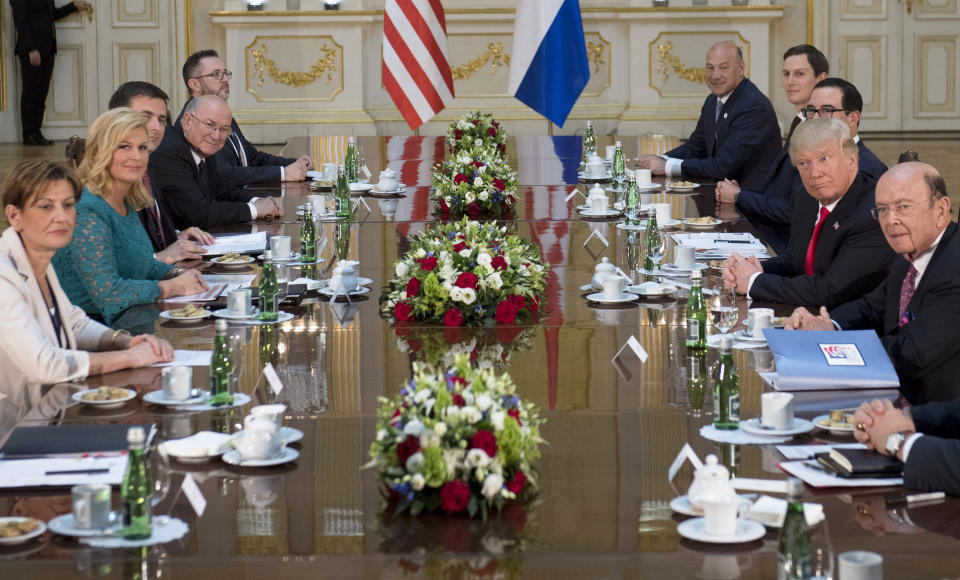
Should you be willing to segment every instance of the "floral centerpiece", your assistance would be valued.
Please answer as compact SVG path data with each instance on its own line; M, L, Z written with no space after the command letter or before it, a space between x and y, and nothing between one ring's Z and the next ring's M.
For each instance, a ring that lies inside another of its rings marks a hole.
M465 216L475 219L482 217L491 217L495 219L513 217L513 208L518 186L517 174L498 156L482 148L462 149L453 154L451 158L435 166L433 173L433 189L430 197L442 219L458 219Z
M538 314L542 292L546 288L549 265L542 260L539 246L514 234L507 233L507 226L463 220L458 222L435 225L415 235L408 253L394 265L394 275L380 299L381 314L392 318L398 324L417 322L439 322L448 327L471 326L491 322L513 325L520 317Z
M436 328L406 325L397 325L395 329L397 336L396 341L398 349L404 353L410 353L415 360L447 368L452 366L457 356L466 355L474 366L481 368L501 368L507 364L513 353L528 350L531 346L538 327L534 326L502 325L467 328L457 327Z
M536 489L535 465L540 456L539 427L543 422L535 405L518 398L514 383L508 374L497 376L489 369L473 369L466 356L459 356L451 370L445 373L437 366L414 363L414 376L394 399L380 398L377 416L377 436L370 449L372 461L366 465L378 469L389 497L396 502L395 514L408 512L413 515L441 510L448 514L466 514L486 519L492 510L501 511L506 505L531 499Z
M464 115L449 126L446 139L450 152L455 154L460 150L466 148L479 148L488 149L500 156L504 156L506 151L505 145L507 140L506 132L490 113L475 112Z

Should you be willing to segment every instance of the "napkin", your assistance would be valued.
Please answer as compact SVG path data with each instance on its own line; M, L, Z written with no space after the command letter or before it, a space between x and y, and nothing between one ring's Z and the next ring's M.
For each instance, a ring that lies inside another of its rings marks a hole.
M781 527L784 519L788 504L784 499L774 498L763 494L752 506L746 517L770 527ZM807 525L812 527L825 519L823 508L822 504L804 502L804 513Z
M229 449L229 443L233 435L209 431L202 431L188 437L164 442L159 447L163 453L177 457L200 458L221 454Z

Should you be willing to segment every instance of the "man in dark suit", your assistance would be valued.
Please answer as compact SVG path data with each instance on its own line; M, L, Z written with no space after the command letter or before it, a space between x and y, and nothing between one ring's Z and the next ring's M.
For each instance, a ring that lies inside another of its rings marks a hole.
M79 9L88 10L93 9L87 0L76 0L58 8L52 0L10 0L16 34L15 54L20 58L22 82L20 108L23 142L26 145L50 146L54 142L47 139L40 133L57 49L55 21L74 13Z
M822 330L845 329L875 329L899 376L901 397L911 404L960 399L960 341L956 332L960 325L960 237L957 224L951 221L951 205L942 176L932 167L922 163L912 162L895 165L877 183L875 212L890 247L903 257L897 259L884 283L862 298L842 305L830 313L822 307L818 317L799 307L786 323L789 328Z
M138 216L148 234L154 247L156 259L171 264L188 260L200 259L206 251L199 244L212 244L214 240L210 234L196 227L190 227L178 233L173 227L172 222L154 196L152 205L139 211ZM164 91L152 84L141 81L130 81L121 85L110 98L107 108L128 107L143 113L148 117L148 147L150 154L159 147L169 123L169 114L167 106L168 97ZM143 180L146 188L153 196L153 191L148 175Z
M231 180L238 187L258 182L277 181L301 181L305 179L307 170L312 166L310 158L306 156L295 159L276 156L258 150L244 137L236 120L232 118L231 123L232 134L228 138L224 146L215 156L220 175ZM183 78L191 98L207 95L217 95L226 102L229 98L231 73L215 50L202 50L188 57L182 69ZM180 124L183 115L182 111L176 123Z
M194 226L206 229L217 225L245 222L255 219L282 216L282 207L272 198L257 198L234 188L231 183L220 176L212 157L223 146L230 132L231 112L227 103L218 97L211 95L192 99L185 108L181 125L166 131L159 147L151 154L148 173L154 193L176 228L184 229Z
M808 103L801 111L805 118L837 118L846 123L859 150L859 168L870 183L875 183L888 168L866 146L858 133L863 101L861 95L854 85L845 80L833 77L820 81L813 90ZM798 191L796 181L793 186L776 191L768 190L769 195L760 195L747 191L721 196L719 201L735 201L738 209L751 222L778 253L782 251L776 248L777 240L789 237L792 196Z
M744 77L744 64L741 49L732 42L724 41L713 45L707 53L706 78L711 94L705 101L696 128L686 143L666 153L665 158L649 155L641 157L638 161L640 168L651 169L654 174L689 179L735 179L746 188L759 189L781 146L780 132L775 113L770 102L753 83Z
M895 255L885 241L879 225L871 215L874 204L873 186L858 169L858 149L850 137L847 125L834 119L804 121L796 130L790 144L790 153L793 163L798 169L805 192L794 197L788 251L760 265L755 258L746 259L735 253L724 264L724 282L754 299L798 305L836 305L855 299L876 287L884 278Z
M904 462L903 475L905 488L934 491L943 491L951 495L960 495L960 401L928 403L899 410L888 400L875 400L868 403L864 401L854 415L855 435L858 441L883 454L895 456Z
M789 200L795 190L803 188L799 175L789 158L789 143L793 133L804 117L801 111L808 103L812 92L817 83L826 78L829 71L829 63L821 51L811 45L803 44L789 48L783 55L782 84L787 99L795 108L795 114L792 118L784 145L766 174L763 184L757 191L742 191L737 180L724 179L716 184L716 201L720 203L736 203L738 208L752 223L764 241L777 255L787 251L789 228L787 224L781 225L753 219L753 215L762 213L762 208L778 197ZM789 215L789 203L785 212Z

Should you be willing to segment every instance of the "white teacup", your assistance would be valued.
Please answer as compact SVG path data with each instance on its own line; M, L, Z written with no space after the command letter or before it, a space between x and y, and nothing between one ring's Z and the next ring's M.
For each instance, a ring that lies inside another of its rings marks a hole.
M162 391L165 399L171 401L180 401L188 399L192 387L193 371L192 367L186 366L170 366L162 368Z
M327 198L322 195L312 194L307 196L307 198L311 206L311 210L314 215L322 215L326 213Z
M671 205L668 203L655 203L654 206L656 211L656 215L658 226L662 227L671 221Z
M638 169L634 171L634 175L636 182L639 187L649 187L652 182L652 171L649 169Z
M603 289L602 293L605 300L618 300L622 295L625 282L624 278L618 275L607 276L602 279L601 284Z
M768 392L761 395L761 426L768 427L778 430L792 429L794 422L794 398L792 394L785 392Z
M718 537L728 537L736 534L737 520L740 513L748 508L750 504L735 495L731 495L703 503L705 526L705 530L708 535Z
M233 289L228 293L227 309L229 314L237 316L244 316L252 314L252 293L249 288Z
M321 175L323 180L328 181L336 181L338 176L337 164L333 163L324 163L322 166L322 170Z
M290 236L280 235L270 236L270 247L272 259L279 260L285 260L289 258L291 254L291 240Z
M588 174L593 177L599 177L603 175L605 167L602 159L598 155L594 155L589 158L586 166Z
M606 154L605 158L608 162L612 163L614 159L616 150L616 145L609 145L605 147L605 154Z
M380 172L379 178L378 189L381 191L394 191L398 188L399 184L396 172L390 169L385 170Z
M276 403L275 404L261 405L253 407L250 412L254 417L259 418L273 422L278 429L282 427L285 409L287 405Z
M694 268L695 263L695 252L696 248L693 246L677 246L674 248L675 260L675 264L677 268L686 270Z
M85 485L76 485L71 488L72 502L72 509L75 529L92 530L104 529L110 524L111 508L111 487L107 484L87 484Z
M609 205L609 198L604 194L602 195L591 195L590 199L591 205L591 210L594 214L601 215L607 212Z
M258 460L269 459L277 456L284 446L284 443L277 434L278 428L274 422L265 418L249 415L245 418L243 435L233 443L243 460Z
M337 292L348 292L356 290L358 285L357 274L357 262L344 260L339 262L332 272L329 282L330 288Z
M773 327L774 312L772 308L750 308L748 311L746 330L750 336L763 337L763 329Z

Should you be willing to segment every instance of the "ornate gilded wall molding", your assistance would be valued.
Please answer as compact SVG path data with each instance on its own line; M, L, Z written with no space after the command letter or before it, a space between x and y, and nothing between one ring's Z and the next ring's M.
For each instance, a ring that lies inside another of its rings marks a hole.
M252 49L250 53L254 56L253 75L258 78L258 83L262 88L264 81L264 71L266 71L274 81L288 86L299 87L306 86L325 75L328 85L333 79L333 72L337 71L337 58L339 53L336 49L328 47L324 42L318 49L321 56L308 72L294 71L280 71L273 60L266 56L268 49L266 45L261 43L259 48Z
M468 79L478 72L489 63L491 68L491 76L496 74L498 68L510 65L510 55L503 53L503 44L500 42L492 42L487 45L487 50L479 56L470 60L467 64L454 67L451 69L453 80L461 80Z
M657 67L657 72L662 74L664 82L669 80L671 70L681 78L699 84L705 84L705 76L706 72L704 67L688 67L682 64L679 58L672 53L674 47L669 39L666 43L658 44L659 57Z

